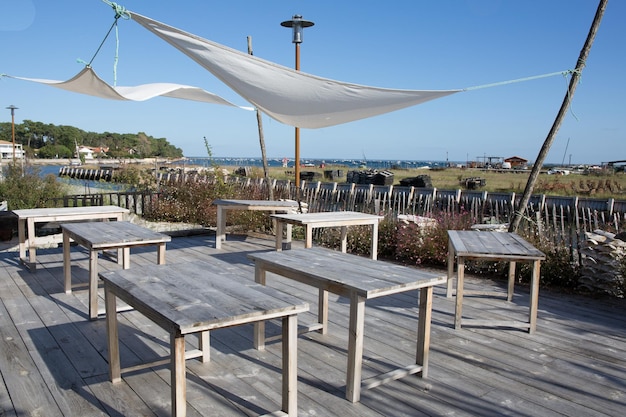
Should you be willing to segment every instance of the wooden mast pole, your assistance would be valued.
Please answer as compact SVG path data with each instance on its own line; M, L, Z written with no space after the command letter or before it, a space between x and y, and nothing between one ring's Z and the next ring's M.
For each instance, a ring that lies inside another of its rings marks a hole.
M600 0L596 13L584 45L580 53L569 84L568 90L563 101L555 120L549 133L545 140L531 171L528 181L521 199L516 208L514 217L509 226L509 232L516 232L526 209L544 161L548 153L568 109L579 81L594 40L607 5L608 0Z

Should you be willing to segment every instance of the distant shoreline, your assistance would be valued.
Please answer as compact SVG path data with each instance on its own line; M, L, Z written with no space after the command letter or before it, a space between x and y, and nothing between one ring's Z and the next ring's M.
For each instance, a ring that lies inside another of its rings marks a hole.
M170 159L152 158L134 159L136 158L126 158L118 159L113 158L109 159L100 159L86 160L83 165L110 165L137 164L148 165L170 163L183 160L183 158ZM80 160L75 158L70 159L66 158L60 159L32 158L27 158L25 161L26 164L37 165L55 165L66 166L80 164Z

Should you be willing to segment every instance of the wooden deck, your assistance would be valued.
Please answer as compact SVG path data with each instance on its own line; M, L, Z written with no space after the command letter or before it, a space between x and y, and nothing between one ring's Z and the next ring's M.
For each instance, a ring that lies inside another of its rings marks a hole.
M411 376L362 392L361 403L350 404L344 397L349 302L331 294L329 334L309 333L300 336L298 344L299 416L477 416L622 416L626 405L626 303L621 300L599 300L540 291L537 330L533 335L519 329L464 328L454 331L454 298L446 298L444 284L435 288L428 379ZM105 320L88 321L88 253L76 245L72 249L73 293L64 293L62 248L38 250L36 274L19 265L18 252L0 252L0 416L170 416L170 375L166 364L125 374L121 383L113 385L108 380ZM210 364L191 359L187 364L188 416L252 416L280 409L281 342L270 342L265 351L254 350L252 325L213 331ZM417 291L367 302L363 378L377 374L414 360L417 325ZM219 251L214 248L214 234L174 238L167 246L167 264L216 257L244 271L254 281L253 263L245 257L248 252L274 250L274 238L230 237ZM169 335L136 311L119 313L122 366L127 367L168 355ZM528 288L517 288L512 303L499 298L466 297L463 305L465 317L498 318L524 317L528 310ZM298 297L316 309L317 289L273 275L269 284ZM131 268L154 264L154 249L138 248L133 250ZM100 271L121 268L114 260L100 258ZM506 293L506 281L489 283L490 288ZM466 276L466 289L479 288L476 278ZM301 324L316 319L309 312L298 318ZM280 333L279 325L268 322L268 332Z

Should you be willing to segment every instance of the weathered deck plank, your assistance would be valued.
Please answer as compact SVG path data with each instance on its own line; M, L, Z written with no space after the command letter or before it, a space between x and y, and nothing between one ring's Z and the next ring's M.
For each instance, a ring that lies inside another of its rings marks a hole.
M360 403L352 404L344 399L348 314L348 300L330 294L328 334L310 333L299 336L299 416L335 415L372 417L389 416L481 415L548 416L618 416L626 406L626 325L623 300L602 300L540 291L537 332L532 335L518 329L469 327L454 331L454 299L446 299L444 286L436 287L433 308L429 378L407 377L363 392ZM45 409L45 415L74 416L126 415L169 416L169 370L163 365L126 374L120 384L112 385L107 378L105 321L87 321L88 295L88 257L85 251L72 248L73 294L64 294L62 248L39 250L37 273L30 273L17 262L18 253L0 252L0 376L0 415L35 415ZM281 342L269 342L265 351L254 350L252 325L211 332L212 362L204 364L193 359L187 363L188 416L244 416L260 414L276 408L280 384ZM411 361L415 356L415 337L417 330L417 291L367 302L363 378ZM214 236L174 237L167 250L168 264L215 257L247 272L254 281L253 263L245 258L250 251L273 250L275 240L232 236L222 250L214 250ZM168 355L168 335L136 311L119 313L122 366L131 366ZM527 314L528 288L519 287L511 303L496 297L465 297L464 315L490 319L510 319ZM272 286L308 302L314 312L318 292L313 288L271 274ZM154 264L154 250L133 248L133 267ZM100 260L100 270L121 268L115 261ZM506 282L491 282L490 286L506 295ZM467 288L485 288L485 284L476 285L476 278L466 277ZM303 325L316 318L309 312L298 321ZM268 323L266 331L279 333L279 325ZM197 343L195 338L189 338L190 347Z

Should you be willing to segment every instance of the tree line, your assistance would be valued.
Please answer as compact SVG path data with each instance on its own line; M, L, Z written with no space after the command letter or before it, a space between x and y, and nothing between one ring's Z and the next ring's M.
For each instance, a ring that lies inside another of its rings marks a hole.
M101 133L93 132L88 132L73 126L48 124L29 120L25 120L19 124L15 124L15 143L22 144L27 157L48 158L69 158L76 157L76 146L109 148L105 157L118 158L147 158L151 157L176 158L183 156L182 149L175 147L164 138L155 138L142 132L134 134L105 132ZM0 123L0 140L12 142L12 123Z

